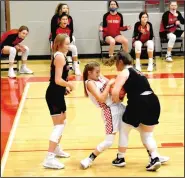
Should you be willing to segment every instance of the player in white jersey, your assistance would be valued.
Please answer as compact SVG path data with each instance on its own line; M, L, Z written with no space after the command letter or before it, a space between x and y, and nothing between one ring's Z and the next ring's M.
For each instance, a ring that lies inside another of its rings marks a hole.
M106 134L105 140L99 144L93 152L88 157L84 159L80 162L82 167L85 169L92 165L93 162L96 157L102 152L106 149L110 147L113 143L115 136L116 133L119 132L119 141L117 157L112 163L112 165L122 167L126 165L125 158L124 160L125 154L125 148L120 145L124 145L129 141L126 139L124 139L125 135L121 132L120 132L122 120L122 117L125 111L125 107L121 102L121 101L117 103L113 103L111 93L110 95L111 88L115 81L115 79L108 80L108 79L103 76L100 75L100 66L98 63L94 62L90 62L85 66L83 74L84 86L85 95L89 97L94 104L98 107L101 108L102 113L102 117L104 121ZM159 159L161 163L167 162L169 158L164 156L159 155ZM122 90L121 90L119 95L122 100L125 94ZM150 159L150 154L149 157Z
M100 75L100 68L99 64L95 62L91 62L86 65L84 69L83 76L84 84L84 88L86 96L88 96L97 107L101 108L102 113L102 117L104 121L105 127L106 137L105 135L105 140L98 145L95 150L91 153L89 157L81 161L81 166L85 169L89 167L97 156L106 149L110 147L113 143L115 136L115 135L119 130L121 119L125 109L125 107L121 102L117 103L113 103L112 100L110 93L111 86L115 83L115 79L108 80L108 79ZM123 156L121 151L122 147L118 147L118 155L121 159L122 158L118 164L119 166L123 166L125 165L124 156Z

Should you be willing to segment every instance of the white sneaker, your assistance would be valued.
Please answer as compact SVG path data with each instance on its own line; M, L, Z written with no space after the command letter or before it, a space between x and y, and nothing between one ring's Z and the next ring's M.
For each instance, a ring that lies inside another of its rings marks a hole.
M159 156L159 160L161 164L163 164L167 162L170 158L171 157L163 156ZM150 165L151 158L149 159L149 163Z
M58 145L55 150L54 153L55 153L57 157L69 158L70 156L70 154L66 152L63 151L59 146L60 145Z
M8 77L12 78L16 78L16 76L13 68L9 68L8 75Z
M167 62L172 62L173 60L171 56L172 55L166 55L166 58L165 58Z
M81 75L81 73L79 65L77 62L74 62L73 67L75 74L76 75Z
M162 164L166 162L170 159L170 157L164 156L159 156L159 159Z
M83 169L86 169L91 166L93 161L88 157L89 158L86 158L80 162L81 165Z
M54 169L62 169L66 166L65 165L59 162L55 157L51 157L47 156L44 161L43 164L44 167Z
M24 74L33 74L33 71L28 68L24 65L25 66L21 66L20 71L19 73Z

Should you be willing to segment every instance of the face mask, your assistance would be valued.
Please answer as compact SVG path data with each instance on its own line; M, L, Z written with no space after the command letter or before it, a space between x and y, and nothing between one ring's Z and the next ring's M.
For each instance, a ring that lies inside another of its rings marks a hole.
M113 12L117 11L117 8L109 8L110 11Z

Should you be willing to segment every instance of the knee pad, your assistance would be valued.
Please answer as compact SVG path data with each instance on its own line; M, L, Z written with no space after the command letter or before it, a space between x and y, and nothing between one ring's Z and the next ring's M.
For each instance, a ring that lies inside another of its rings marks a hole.
M16 49L14 47L10 47L9 52L9 62L12 62L13 64L16 54Z
M128 137L129 133L133 127L132 126L121 121L119 135L119 146L122 147L128 147Z
M147 41L147 51L148 51L151 52L149 51L153 52L154 50L154 42L152 40L148 40L150 41Z
M78 55L77 51L77 47L75 45L71 44L70 47L70 51L72 51L72 57L77 57Z
M110 135L106 135L106 136L105 140L98 145L97 148L98 151L101 152L111 147L113 143L115 136L116 135L111 134Z
M153 132L140 132L141 139L143 143L144 144L145 144L148 150L152 149L156 149L157 147L156 143L153 137Z
M141 53L141 51L142 43L139 41L135 41L135 52L137 53Z
M173 48L174 45L176 40L176 35L172 33L169 33L167 36L169 40L168 43L168 47Z
M55 125L51 135L50 137L50 141L57 143L58 143L59 139L61 136L64 128L64 124L59 124L61 125Z
M29 56L29 49L26 45L25 47L24 45L25 51L26 52L22 53L22 60L27 60L28 54Z

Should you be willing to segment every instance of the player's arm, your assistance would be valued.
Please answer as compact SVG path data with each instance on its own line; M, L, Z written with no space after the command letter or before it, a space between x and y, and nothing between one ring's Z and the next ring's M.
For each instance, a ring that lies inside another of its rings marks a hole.
M56 84L64 87L69 87L72 91L73 89L73 87L71 83L69 82L67 82L61 78L63 72L63 68L65 64L65 60L64 56L60 55L57 55L55 58L54 64L55 66L55 82Z
M128 69L123 70L116 78L115 83L115 84L112 90L112 98L113 102L120 102L119 95L121 89L125 83L129 76L129 72Z
M101 93L97 88L94 82L92 81L87 82L87 88L88 90L96 99L98 101L101 103L104 103L106 100L109 93L109 91L111 87L112 83L113 85L115 80L113 80L111 79L107 84L103 92Z

